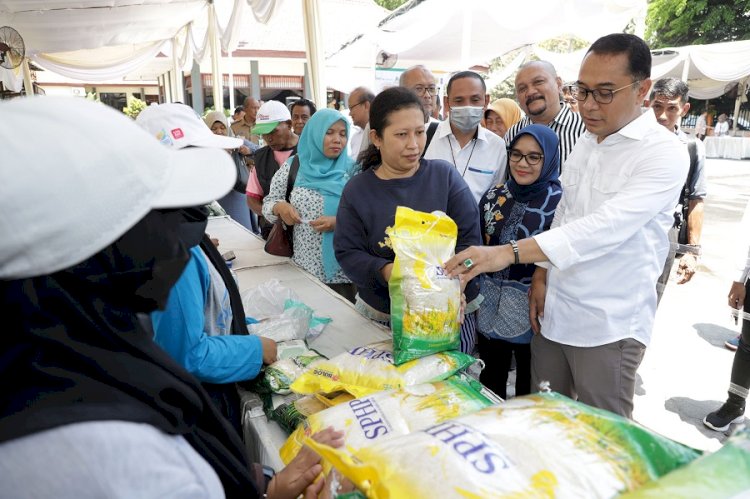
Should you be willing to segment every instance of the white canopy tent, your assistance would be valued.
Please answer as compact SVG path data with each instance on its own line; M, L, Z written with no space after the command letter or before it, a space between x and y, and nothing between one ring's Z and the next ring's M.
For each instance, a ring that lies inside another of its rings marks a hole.
M513 50L547 39L568 34L592 41L602 35L623 30L632 19L637 21L645 16L646 0L525 0L521 2L500 2L485 0L412 0L385 19L374 29L365 32L358 38L327 58L327 66L362 75L368 71L374 72L373 64L379 51L396 57L399 68L421 63L434 70L451 71L465 69L478 64L486 64L492 59Z
M173 76L172 87L178 89L175 73L192 68L193 61L202 62L209 56L214 56L212 72L220 74L219 60L220 50L229 53L246 41L248 47L255 48L270 38L276 39L270 50L290 49L287 40L294 41L294 49L306 52L314 99L318 105L325 106L324 53L338 47L356 31L358 26L366 27L375 23L388 12L368 0L224 0L213 2L200 0L0 0L0 24L14 27L24 39L28 58L40 67L70 78L92 82L113 80L132 73L146 64L161 69L155 74L162 74L166 66ZM13 72L0 69L0 79L8 89L20 90L22 78L19 71ZM220 102L221 77L214 77L214 102ZM336 16L341 13L351 18L343 28L341 19ZM155 59L158 53L168 54L168 66L163 58ZM287 33L285 40L268 34ZM321 24L328 29L325 38L321 34Z
M689 84L691 97L699 99L711 99L721 96L734 84L740 83L746 86L749 82L750 72L750 40L660 49L652 52L654 56L652 72L652 79L656 79L669 76L680 78Z

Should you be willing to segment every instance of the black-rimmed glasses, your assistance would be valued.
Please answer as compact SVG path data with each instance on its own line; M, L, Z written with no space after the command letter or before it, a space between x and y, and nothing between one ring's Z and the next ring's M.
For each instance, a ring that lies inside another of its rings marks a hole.
M608 104L612 102L614 98L614 94L633 85L641 82L641 80L636 80L627 85L614 90L606 89L600 89L590 90L577 85L571 85L570 89L571 91L571 95L575 97L578 101L583 102L587 99L588 95L591 94L596 102L602 104Z
M424 96L425 92L429 92L432 96L436 95L438 90L436 86L426 86L418 85L414 87L413 86L413 90L417 95L422 96Z
M533 152L527 154L523 154L519 151L514 149L509 149L508 153L510 161L515 162L515 163L520 162L522 158L526 159L527 164L531 165L535 165L539 163L543 159L543 155L539 153Z

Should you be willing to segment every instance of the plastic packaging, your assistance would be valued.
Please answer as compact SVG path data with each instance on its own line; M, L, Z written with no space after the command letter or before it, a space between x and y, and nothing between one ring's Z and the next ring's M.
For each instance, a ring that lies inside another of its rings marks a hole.
M260 392L269 392L280 394L286 394L290 393L290 386L306 369L311 364L324 358L314 351L311 350L305 353L281 360L275 362L265 368L263 376L258 388Z
M399 206L396 213L394 226L386 230L396 257L389 282L391 305L391 326L393 333L395 365L399 365L414 359L439 352L459 349L460 329L459 318L461 298L460 281L447 276L442 265L454 255L457 236L457 227L454 221L442 212L425 213Z
M644 484L688 463L699 456L699 452L655 434L627 419L571 400L558 394L547 393L522 397L406 435L381 440L352 453L318 444L309 439L305 441L371 498L452 498L507 497L610 498L622 492L636 489Z
M246 315L260 321L272 317L279 316L285 311L285 304L287 300L299 301L299 297L291 290L281 285L277 279L271 279L253 288L247 290L241 293L242 302Z
M344 447L349 450L354 450L383 438L405 434L428 427L445 420L477 411L497 401L488 397L481 384L464 376L454 376L444 381L417 385L397 390L384 391L318 412L307 417L280 449L280 456L285 463L289 463L297 454L304 444L305 437L331 426L340 431L344 431Z
M419 358L396 367L393 363L392 341L385 341L351 349L329 360L321 360L315 363L292 384L291 389L298 393L308 394L319 392L328 393L340 390L346 391L357 397L365 396L378 391L405 387L444 379L480 360L458 351L450 351Z
M279 315L264 319L248 326L250 334L261 336L280 342L295 340L306 340L311 341L322 333L326 325L331 322L331 318L315 316L312 308L297 300L287 299L284 304L283 312Z
M678 499L709 498L716 499L750 497L750 429L745 428L734 433L719 450L711 454L706 454L687 465L669 473L658 480L649 483L633 492L622 495L621 499L659 499L663 498Z

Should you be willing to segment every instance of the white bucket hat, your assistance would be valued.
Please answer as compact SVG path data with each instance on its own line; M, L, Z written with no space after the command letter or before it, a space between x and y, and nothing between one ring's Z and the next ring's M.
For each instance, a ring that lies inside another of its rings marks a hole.
M155 208L175 208L201 205L221 197L230 190L236 179L236 169L229 155L223 149L193 148L175 150L165 147L124 115L104 105L70 97L33 97L0 102L0 149L2 157L0 191L0 279L17 279L52 273L79 263L111 244Z
M151 134L155 136L164 144L176 149L180 149L188 146L232 149L240 147L243 143L242 139L216 135L206 125L191 108L183 104L169 103L159 105L153 104L144 109L137 117L136 122Z

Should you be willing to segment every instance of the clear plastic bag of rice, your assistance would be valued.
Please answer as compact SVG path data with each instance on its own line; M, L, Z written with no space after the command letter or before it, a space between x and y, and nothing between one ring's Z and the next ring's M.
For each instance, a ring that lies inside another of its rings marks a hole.
M447 351L416 359L398 366L393 364L393 346L391 341L385 341L356 348L338 355L329 360L320 360L314 363L291 385L291 389L297 393L308 394L320 392L327 393L342 390L346 391L358 398L379 391L412 386L417 384L443 380L475 362L482 362L470 355L457 351Z
M459 279L450 279L445 272L442 265L454 255L457 238L457 227L454 221L443 212L426 213L399 206L396 211L395 224L386 230L396 257L389 282L389 291L391 302L391 326L393 333L395 365L399 365L414 359L439 352L459 349L460 329L459 319L461 296Z
M439 382L421 384L396 390L381 391L362 398L352 400L308 416L292 434L280 450L281 459L287 464L295 457L304 444L305 437L309 436L330 426L339 431L344 431L345 449L356 449L382 438L405 434L431 426L439 422L477 411L500 401L492 393L487 391L480 383L464 375L458 375Z
M335 449L318 444L309 439L305 441L370 498L482 498L486 497L609 498L638 487L688 463L699 456L699 452L660 436L629 420L608 412L590 407L557 394L550 393L521 397L405 435L381 440L351 452L345 449Z

